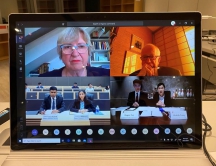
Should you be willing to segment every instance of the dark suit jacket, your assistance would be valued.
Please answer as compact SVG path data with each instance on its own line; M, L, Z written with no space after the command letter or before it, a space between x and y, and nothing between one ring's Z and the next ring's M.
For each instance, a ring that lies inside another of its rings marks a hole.
M133 107L133 103L135 102L135 91L131 92L130 92L128 96L127 106ZM140 92L140 95L138 103L140 106L146 106L146 102L145 101L147 98L146 93L142 92Z
M179 70L169 67L162 66L160 67L159 67L158 71L158 75L161 76L181 76L181 72ZM141 71L139 70L137 71L136 71L130 74L129 76L134 76L139 75L137 74Z
M87 99L87 100L84 101L84 109L88 109L89 112L95 112L95 108L91 102L91 101ZM80 108L80 100L79 99L75 99L73 105L70 109L70 111L74 112L78 112Z
M164 103L166 107L168 107L172 106L172 101L170 100L172 100L170 95L171 95L170 91L165 91ZM153 99L155 103L155 107L156 105L156 104L159 100L159 95L157 91L154 95Z
M40 111L47 110L51 109L51 99L50 94L49 96L44 98L44 100L41 105L40 110ZM62 97L60 96L56 96L56 106L57 110L59 110L61 112L65 111L65 104Z
M43 86L38 87L40 86L35 87L38 88L43 88Z

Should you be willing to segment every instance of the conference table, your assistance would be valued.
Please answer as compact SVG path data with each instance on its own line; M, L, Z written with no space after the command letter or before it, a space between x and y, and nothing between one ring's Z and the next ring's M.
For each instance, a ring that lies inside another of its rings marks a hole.
M129 119L131 118L126 119L122 119L120 115L124 113L124 111L127 111L128 107L126 106L124 106L122 107L115 108L115 115L112 115L111 118L111 124L118 125L184 125L190 123L192 123L192 117L191 112L193 111L190 111L191 109L187 107L183 108L184 107L163 107L164 111L168 112L172 111L176 112L175 111L183 110L182 111L186 112L188 118L186 119L171 119L167 116L165 116L160 112L158 107L139 107L131 111L133 112L137 111L139 115L139 118L137 119ZM142 117L143 112L148 110L154 110L154 115L147 115L150 113L145 113Z
M38 114L33 115L29 114L32 111L26 111L26 125L29 126L72 126L99 125L110 125L110 111L101 111L97 114L96 114L92 112L87 112L83 114L81 113L72 112L68 110L67 110L60 113L44 115Z

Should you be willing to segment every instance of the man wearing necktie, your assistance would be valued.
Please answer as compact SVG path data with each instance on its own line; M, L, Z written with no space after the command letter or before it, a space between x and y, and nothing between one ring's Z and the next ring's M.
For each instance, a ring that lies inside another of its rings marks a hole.
M51 87L50 88L50 92L49 96L45 97L43 102L42 102L39 113L41 114L45 114L46 110L50 110L51 108L52 112L50 113L54 114L56 113L60 113L64 111L65 111L65 104L63 100L63 97L62 97L58 95L57 94L57 88L53 86Z
M146 106L146 102L145 101L147 98L145 93L141 91L142 87L142 81L137 79L136 78L133 82L133 86L135 90L135 91L130 92L128 96L128 98L127 105L131 107L133 107Z

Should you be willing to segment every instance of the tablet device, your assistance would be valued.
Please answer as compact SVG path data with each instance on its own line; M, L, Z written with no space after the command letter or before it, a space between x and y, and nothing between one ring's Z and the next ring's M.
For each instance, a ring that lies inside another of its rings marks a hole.
M201 118L202 111L201 92L201 14L197 12L179 12L177 13L81 13L59 14L10 14L9 19L10 65L10 90L11 146L11 150L32 149L129 149L158 148L198 148L202 147ZM40 91L34 91L39 81L43 87ZM71 88L75 81L80 88L76 90Z

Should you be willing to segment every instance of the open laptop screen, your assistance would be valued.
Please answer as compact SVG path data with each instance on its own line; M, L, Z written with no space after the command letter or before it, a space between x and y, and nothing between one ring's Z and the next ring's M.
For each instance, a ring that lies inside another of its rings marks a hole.
M26 20L22 18L22 14L15 14L10 16L10 41L11 71L11 93L12 133L16 127L16 134L12 137L12 149L20 149L27 144L30 149L35 145L39 148L57 148L55 144L59 144L61 148L66 144L68 148L112 148L111 144L117 145L113 148L126 148L142 148L147 146L146 141L151 147L155 147L157 142L159 147L176 147L180 145L185 147L189 144L196 148L201 146L201 85L200 80L201 76L200 13L174 13L170 14L160 13L154 14L146 13L119 13L114 14L102 13L80 14L39 14L25 15ZM135 145L139 141L139 146ZM52 17L56 17L55 21Z

